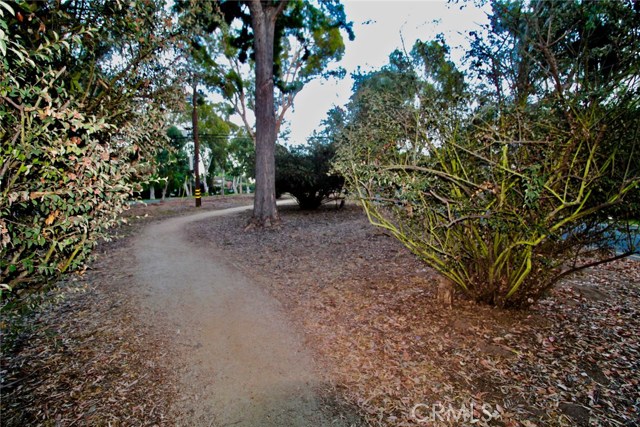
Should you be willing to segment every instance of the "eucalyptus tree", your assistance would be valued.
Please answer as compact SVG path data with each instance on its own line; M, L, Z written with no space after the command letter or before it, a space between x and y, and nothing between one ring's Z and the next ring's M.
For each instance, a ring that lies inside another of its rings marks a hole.
M353 39L351 24L347 22L343 7L337 0L311 2L299 1L221 1L216 3L218 13L193 8L188 1L176 2L176 9L198 21L207 35L219 31L223 55L232 65L226 68L216 64L213 51L202 55L203 59L220 72L217 77L211 80L230 101L243 117L248 133L255 137L256 153L256 191L254 207L253 224L260 226L269 226L279 220L275 200L275 143L278 129L281 125L287 110L291 107L296 93L311 79L325 74L330 63L341 58L344 51L343 30ZM240 64L248 64L255 74L252 79L242 78ZM195 38L192 43L206 52L207 45L203 38ZM250 108L255 112L255 132L247 115ZM274 95L275 87L280 91L281 96L276 99ZM276 117L276 105L280 112Z

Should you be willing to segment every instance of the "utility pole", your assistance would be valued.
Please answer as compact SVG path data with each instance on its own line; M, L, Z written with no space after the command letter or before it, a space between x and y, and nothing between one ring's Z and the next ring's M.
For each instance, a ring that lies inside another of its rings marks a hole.
M193 85L192 83L193 90L192 103L193 107L192 112L192 123L194 146L194 162L195 184L195 207L201 207L200 179L199 174L199 147L198 124L197 101L197 76L194 72L193 79Z

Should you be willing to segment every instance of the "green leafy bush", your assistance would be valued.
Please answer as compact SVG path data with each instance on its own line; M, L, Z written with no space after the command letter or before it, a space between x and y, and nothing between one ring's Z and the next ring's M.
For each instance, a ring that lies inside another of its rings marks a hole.
M316 209L331 196L341 193L344 182L344 178L334 173L330 173L331 162L335 154L335 150L332 144L322 143L317 141L307 146L289 149L280 145L276 151L276 194L289 193L296 199L301 209L306 210Z
M123 211L138 179L151 170L146 159L153 159L154 148L164 142L163 115L158 104L144 99L140 79L152 61L148 52L133 40L133 57L123 58L125 64L121 70L112 70L107 59L108 49L96 52L106 29L89 29L90 11L103 16L106 23L124 16L117 4L93 2L83 16L76 16L58 2L26 3L7 3L0 1L4 40L0 81L0 136L2 143L0 150L0 279L2 311L27 309L35 303L47 286L65 273L81 269L92 248L118 220L118 214ZM129 13L129 19L155 15L154 9L147 5ZM114 21L112 29L120 30L120 25Z
M444 275L475 300L502 307L522 307L533 303L561 278L578 269L638 252L632 230L624 220L635 211L623 202L636 199L640 179L637 163L639 118L636 56L617 64L615 72L604 67L601 43L622 44L626 53L637 51L637 39L625 38L625 26L636 18L629 6L572 3L573 11L564 10L568 3L533 2L527 6L518 2L497 2L489 35L474 46L480 68L475 96L471 96L460 74L446 58L447 49L441 42L417 43L409 57L396 51L385 69L359 77L349 110L348 122L341 136L335 169L346 177L346 186L362 203L371 222L390 231L421 259ZM590 21L589 25L572 34L574 19ZM606 73L608 78L594 78L594 73ZM626 127L632 134L615 130Z

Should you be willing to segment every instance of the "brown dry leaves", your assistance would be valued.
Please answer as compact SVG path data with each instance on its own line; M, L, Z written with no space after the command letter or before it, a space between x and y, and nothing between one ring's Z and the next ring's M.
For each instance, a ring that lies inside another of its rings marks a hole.
M0 356L1 426L173 426L175 422L169 408L177 393L175 368L179 362L176 358L179 353L156 329L140 320L138 302L132 298L126 286L132 286L135 264L129 238L101 244L95 261L84 276L74 276L51 294L53 300L28 320L28 327L21 335L15 347ZM114 230L114 237L130 237L145 222L172 216L197 212L193 199L178 199L144 206L136 205L126 213L132 225ZM202 209L218 209L250 203L251 197L205 198Z
M132 313L134 309L123 290L112 286L99 274L89 273L83 281L63 285L64 301L46 308L31 321L30 330L22 334L18 348L2 356L2 426L47 426L51 425L74 426L125 426L171 425L167 420L167 408L174 391L172 384L165 380L167 350L162 340L141 324ZM126 283L126 278L114 273L119 284Z
M326 209L312 214L282 207L283 227L264 231L242 232L251 214L216 218L190 225L191 236L222 248L229 261L272 292L304 330L310 346L314 347L327 377L371 425L457 425L452 419L420 424L410 411L418 404L452 406L489 404L495 421L478 421L475 425L528 426L567 425L619 426L637 423L640 412L640 262L624 261L592 269L564 282L551 296L528 312L504 312L457 299L452 310L435 304L436 277L393 239L368 224L359 209L349 205L343 210ZM87 284L67 289L89 288L87 292L70 293L62 303L39 314L17 353L2 354L2 425L174 425L167 408L176 392L172 371L177 363L168 344L132 315L137 303L129 299L125 286L131 283L130 248L121 240L104 247L105 254L86 279ZM192 199L133 208L128 215L156 218L194 212ZM248 199L229 198L217 201L205 197L203 207L213 209L246 203ZM127 226L118 233L128 235L135 229Z
M357 407L370 425L420 425L411 410L419 403L430 408L436 403L456 409L474 402L477 408L486 403L491 416L477 412L478 425L528 426L559 425L629 425L639 419L640 356L638 347L640 324L640 264L636 261L623 261L588 271L559 287L552 296L527 312L503 312L457 298L453 311L435 303L436 276L389 236L370 226L357 207L349 206L343 210L328 209L310 214L291 208L280 208L284 226L276 230L241 232L250 214L220 218L191 225L190 233L223 249L232 263L269 289L290 311L306 333L309 343L319 355L330 379L349 403ZM459 425L451 418L442 417L435 425Z

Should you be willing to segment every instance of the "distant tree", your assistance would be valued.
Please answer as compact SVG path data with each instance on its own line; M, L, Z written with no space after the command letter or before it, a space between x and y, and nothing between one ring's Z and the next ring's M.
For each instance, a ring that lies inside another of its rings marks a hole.
M334 0L315 2L292 1L264 2L255 0L245 2L225 1L219 2L219 8L226 26L210 13L195 11L185 2L176 2L177 9L197 16L206 32L211 33L222 28L225 34L221 39L224 43L223 49L228 59L237 56L242 64L251 58L255 73L253 82L256 125L255 133L256 149L256 191L253 221L255 225L267 226L279 220L275 200L275 143L278 124L304 83L322 72L331 61L341 58L344 50L341 29L346 30L352 38L351 26L346 20L342 5ZM253 134L253 130L246 119L247 102L246 82L233 66L218 81L224 95L233 100L240 113L244 115L248 133ZM275 111L274 85L280 88L284 95L279 99L282 115L276 118ZM278 78L283 65L289 71L282 80ZM292 51L288 49L294 39L300 47ZM239 22L239 28L235 31L234 21ZM196 44L205 45L194 39Z
M276 195L280 195L286 192L291 194L297 201L301 209L310 210L316 209L331 197L340 195L344 184L344 178L330 169L335 156L335 140L345 126L345 111L338 107L334 107L327 114L327 118L323 120L322 127L309 138L307 145L290 148L283 146L278 146L276 152Z
M316 140L305 146L301 146L289 149L283 146L276 150L276 194L290 193L296 200L301 209L306 210L316 209L332 196L340 194L344 183L344 178L334 173L330 173L331 163L335 155L334 145L321 140Z
M255 147L253 139L245 132L241 128L231 139L229 145L229 169L234 178L233 179L234 192L243 193L243 186L248 184L248 179L254 177L254 165L253 161L255 157Z
M188 159L184 147L186 140L181 131L173 125L168 129L167 134L169 141L169 145L158 152L156 159L157 169L156 176L156 180L162 185L161 194L162 199L165 199L167 194L171 194L174 191L180 191L183 184L190 175Z
M228 151L229 140L233 132L237 131L237 126L229 120L228 113L222 105L203 101L199 107L200 117L200 124L199 131L201 135L201 150L200 155L203 161L205 169L203 172L209 180L208 186L214 187L215 173L217 169L226 169L229 154ZM222 116L226 114L226 118Z

